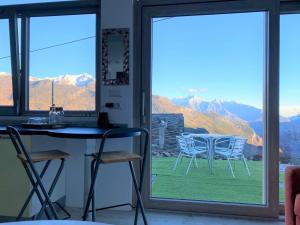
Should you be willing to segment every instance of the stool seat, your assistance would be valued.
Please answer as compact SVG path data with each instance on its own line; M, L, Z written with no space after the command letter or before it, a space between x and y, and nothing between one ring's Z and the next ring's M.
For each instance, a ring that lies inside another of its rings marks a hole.
M140 155L133 153L132 153L125 151L113 151L111 152L103 152L100 159L100 162L104 164L115 163L123 162L127 162L137 160L142 160L142 158ZM96 160L98 153L91 154Z
M70 156L69 154L59 150L49 150L47 151L36 152L30 153L29 154L31 158L34 163L39 162L51 160L55 160L68 158ZM17 156L21 161L26 162L27 162L27 160L24 154L18 154Z

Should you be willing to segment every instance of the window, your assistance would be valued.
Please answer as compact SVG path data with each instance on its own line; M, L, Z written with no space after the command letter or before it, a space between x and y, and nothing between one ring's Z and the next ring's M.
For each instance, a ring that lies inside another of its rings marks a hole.
M96 69L95 65L96 45L96 16L92 14L90 15L54 16L48 17L36 17L30 18L30 41L29 72L30 76L28 80L29 94L29 110L48 110L52 104L64 107L64 110L71 111L95 111L96 94L95 89L96 85Z
M0 114L5 115L46 114L52 104L63 108L67 115L92 115L99 109L100 86L95 84L99 82L100 68L96 63L99 59L99 50L98 46L100 25L99 20L99 2L94 0L80 1L56 1L57 3L47 3L51 0L5 1L0 1L0 8L1 12L0 25ZM44 2L44 4L26 4L35 2ZM5 7L4 4L13 4ZM21 6L17 3L25 3Z
M287 165L300 165L300 154L299 150L300 140L300 103L299 99L300 93L299 85L300 77L299 78L300 68L299 62L300 54L300 43L299 38L300 32L299 28L300 20L300 14L291 14L287 15L281 15L280 40L280 56L281 60L280 65L280 128L280 156L279 160L280 178L279 183L280 197L280 201L284 203L284 171Z
M274 2L250 1L216 2L187 4L183 1L173 6L162 3L154 6L141 2L141 30L136 33L141 33L140 56L141 61L136 63L138 68L142 73L141 77L143 94L145 101L142 105L144 114L142 118L143 124L151 131L151 140L148 163L146 172L144 197L148 206L154 208L176 210L188 209L193 211L254 216L277 216L279 205L277 196L271 196L279 189L272 184L278 181L273 169L277 164L278 147L276 137L278 116L274 113L278 108L278 101L277 97L279 46L277 42L279 33L278 15Z
M152 138L152 173L156 180L152 184L152 198L161 198L227 202L236 203L265 204L263 180L264 164L263 103L263 93L265 42L265 12L256 12L254 13L244 13L156 18L152 22L152 120L151 124ZM187 147L183 146L185 141L194 143ZM198 150L193 157L193 148Z
M0 34L1 32L0 39L0 106L13 106L13 98L12 80L11 59L10 45L9 28L9 23L8 19L0 19Z

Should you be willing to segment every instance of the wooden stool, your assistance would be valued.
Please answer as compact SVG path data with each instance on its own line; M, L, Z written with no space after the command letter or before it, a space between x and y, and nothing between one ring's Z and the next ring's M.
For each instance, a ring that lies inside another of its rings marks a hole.
M52 150L40 152L28 153L23 143L19 133L17 129L8 125L7 130L17 153L17 156L20 160L24 168L33 187L25 202L18 215L16 220L20 220L34 193L36 193L39 200L42 206L40 211L36 218L36 219L40 219L44 211L48 219L52 219L51 215L46 207L48 205L52 214L54 219L58 219L57 213L50 198L56 185L64 166L65 159L69 157L69 154L58 150ZM61 162L58 170L56 174L48 192L48 194L42 182L43 177L50 164L54 160L60 160ZM38 162L46 162L40 174L37 171L34 164ZM68 212L59 205L60 209L61 207L67 215L70 216Z
M133 182L137 196L137 203L136 207L134 224L137 224L139 209L140 207L143 218L144 224L148 224L145 213L144 205L143 204L141 194L143 180L148 147L149 137L149 133L146 129L138 128L128 128L124 129L112 129L104 133L100 146L100 147L98 152L90 155L93 159L91 165L91 183L88 197L83 216L83 220L86 220L89 210L90 205L92 202L92 220L95 221L95 192L94 188L100 164L106 164L128 162L131 173L133 180ZM143 134L145 137L143 152L143 156L140 155L124 151L103 152L106 139L117 138L124 138L135 137L139 136L141 138ZM142 161L140 180L139 186L137 181L133 165L133 161ZM111 207L105 207L108 208L113 208Z

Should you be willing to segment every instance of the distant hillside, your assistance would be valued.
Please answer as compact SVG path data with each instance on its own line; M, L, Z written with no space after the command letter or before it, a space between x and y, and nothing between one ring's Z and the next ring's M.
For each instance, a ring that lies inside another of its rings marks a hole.
M51 105L52 99L51 92L52 94L52 81L54 84L54 103L58 106L63 106L65 110L95 110L95 79L91 75L87 74L80 74L78 75L64 75L56 77L42 78L30 77L29 86L29 93L30 103L29 108L32 110L48 110ZM0 105L12 104L11 76L9 74L1 72L0 75Z
M53 78L49 78L39 79L31 77L30 82L30 89L29 96L31 100L30 103L30 109L39 110L48 110L51 103L51 96L52 80L54 83L54 100L55 104L59 106L63 106L65 110L94 110L95 104L95 79L91 76L87 74L82 74L78 75L66 75Z
M13 105L12 87L12 78L10 74L6 73L0 72L0 105L7 105L5 106Z
M284 150L285 154L297 160L297 164L299 164L300 162L300 153L299 149L300 143L300 118L297 119L296 116L294 119L289 122L284 122L280 123L280 148Z
M177 105L167 98L160 96L152 96L152 113L182 113L184 116L184 123L186 128L202 128L206 129L210 133L215 133L235 135L240 135L244 136L248 138L248 143L258 146L262 146L262 140L245 121L238 119L228 118L224 116L217 114L213 112L206 113L198 112L190 108L185 107Z
M262 119L262 110L248 105L237 103L233 101L224 101L214 100L210 102L206 101L203 101L200 97L194 96L188 96L190 97L182 98L176 98L171 100L174 104L190 108L196 111L207 113L214 113L220 115L222 115L228 117L233 117L231 118L237 117L248 122L261 121Z

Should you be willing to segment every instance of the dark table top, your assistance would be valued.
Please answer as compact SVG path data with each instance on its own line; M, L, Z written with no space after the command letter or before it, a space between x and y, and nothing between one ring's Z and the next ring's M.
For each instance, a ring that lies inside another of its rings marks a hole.
M110 129L91 128L85 127L71 127L56 129L31 129L19 127L17 127L21 135L45 135L53 137L64 138L88 139L92 139L103 138L104 133ZM123 128L124 131L127 132L126 135L115 135L114 138L119 138L126 137L135 136L133 130L132 132L130 128ZM0 126L0 134L8 134L5 126Z
M104 133L108 130L97 128L90 128L76 127L72 127L57 129L31 129L19 127L17 127L19 131L22 135L45 135L54 137L69 138L83 138L81 139L88 138L92 138L90 139L97 138L102 138ZM7 131L5 126L0 126L0 134L7 134Z

